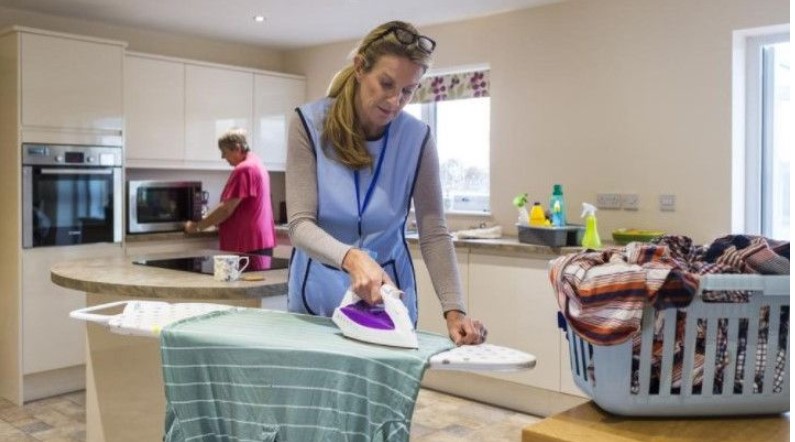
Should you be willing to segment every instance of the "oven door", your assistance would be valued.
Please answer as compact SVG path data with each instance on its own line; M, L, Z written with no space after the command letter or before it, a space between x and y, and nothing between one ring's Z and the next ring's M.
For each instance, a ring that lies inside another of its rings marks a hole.
M122 201L120 195L122 183L120 168L23 166L23 207L22 244L23 248L84 244L102 242L121 242Z

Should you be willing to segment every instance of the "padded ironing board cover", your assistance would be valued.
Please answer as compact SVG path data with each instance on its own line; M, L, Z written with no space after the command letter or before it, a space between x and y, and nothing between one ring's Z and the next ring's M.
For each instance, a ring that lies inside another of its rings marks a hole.
M161 334L161 350L167 403L165 441L214 441L218 440L255 441L408 441L410 423L421 380L431 355L454 347L448 337L418 332L419 349L398 349L363 343L345 338L329 318L256 309L232 309L185 319L165 327Z

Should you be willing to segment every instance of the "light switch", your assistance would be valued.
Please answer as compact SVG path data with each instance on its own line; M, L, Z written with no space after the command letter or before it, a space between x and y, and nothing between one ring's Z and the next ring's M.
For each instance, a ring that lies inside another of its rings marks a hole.
M621 195L617 193L598 193L597 196L596 206L600 209L620 209L622 201L621 200Z
M639 195L635 193L630 193L628 194L621 194L621 205L624 210L635 210L635 211L639 209Z

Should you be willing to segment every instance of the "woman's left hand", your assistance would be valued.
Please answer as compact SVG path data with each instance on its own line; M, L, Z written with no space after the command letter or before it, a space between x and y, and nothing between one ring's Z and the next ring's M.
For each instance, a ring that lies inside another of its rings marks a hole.
M485 342L488 332L485 326L480 321L471 319L461 312L456 310L446 312L445 317L450 338L459 346L464 345L476 345Z

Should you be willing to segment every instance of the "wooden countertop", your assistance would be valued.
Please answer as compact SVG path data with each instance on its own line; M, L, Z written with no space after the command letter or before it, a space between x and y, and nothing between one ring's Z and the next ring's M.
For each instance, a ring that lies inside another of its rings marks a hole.
M652 441L701 442L711 441L732 442L762 441L769 442L789 441L789 414L748 417L729 416L725 417L683 419L679 418L644 418L615 416L607 413L590 401L584 404L550 417L540 422L524 428L522 434L522 442L619 442Z
M258 272L250 272L246 274L260 274L266 278L261 281L246 281L224 282L214 281L213 276L183 271L171 270L133 264L133 257L119 257L115 258L91 259L68 261L55 264L50 269L52 282L63 287L90 293L117 295L134 298L162 298L194 300L259 298L287 293L287 269ZM199 250L173 253L150 254L145 257L151 259L184 257L228 253L212 250Z

